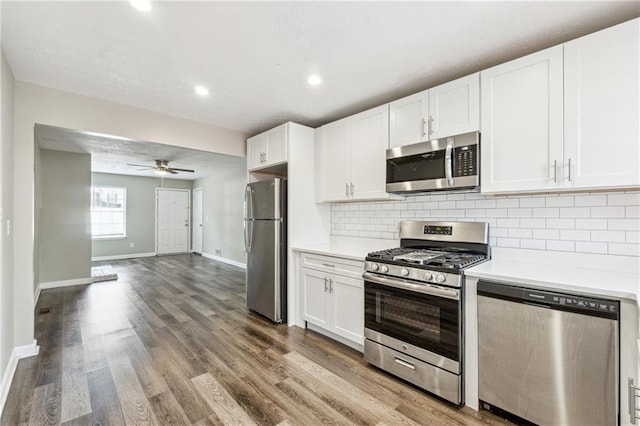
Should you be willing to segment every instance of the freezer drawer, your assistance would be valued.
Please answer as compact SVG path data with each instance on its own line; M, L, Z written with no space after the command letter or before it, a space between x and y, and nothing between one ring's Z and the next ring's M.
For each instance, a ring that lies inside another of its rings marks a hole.
M478 286L479 394L481 406L485 403L532 422L543 425L616 425L618 420L618 321L587 313L572 312L571 308L550 306L528 300L519 300L515 297L498 298L482 293L482 281ZM575 296L557 294L557 299L573 301ZM537 292L533 289L529 294L536 296Z

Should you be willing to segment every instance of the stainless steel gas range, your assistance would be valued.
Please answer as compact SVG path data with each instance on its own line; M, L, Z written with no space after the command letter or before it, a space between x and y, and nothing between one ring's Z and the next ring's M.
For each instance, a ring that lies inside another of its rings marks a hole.
M367 254L363 276L365 284L365 334L364 357L366 361L455 404L463 404L464 286L464 269L487 260L490 255L488 241L488 224L477 222L414 222L400 223L400 247Z

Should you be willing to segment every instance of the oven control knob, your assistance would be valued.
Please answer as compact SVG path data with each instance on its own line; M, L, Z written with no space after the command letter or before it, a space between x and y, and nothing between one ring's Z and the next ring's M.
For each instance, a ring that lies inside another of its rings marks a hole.
M409 270L405 268L403 268L402 270L401 268L400 274L403 276L408 276L409 274Z
M370 265L370 269L373 271L378 271L379 269L379 265L375 263L371 263Z
M388 266L384 265L382 265L381 268L381 272L386 273L390 270L389 269Z
M442 282L446 281L446 279L444 275L440 274L439 273L436 277L436 281L439 283L444 283Z
M431 272L426 272L425 276L425 280L429 281L433 279L433 276Z

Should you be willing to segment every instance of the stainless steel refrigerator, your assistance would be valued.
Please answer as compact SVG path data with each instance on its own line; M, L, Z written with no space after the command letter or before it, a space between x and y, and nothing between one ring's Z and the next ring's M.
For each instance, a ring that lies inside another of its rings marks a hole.
M287 252L286 217L287 183L285 179L275 178L268 180L248 184L245 190L244 209L244 239L247 258L246 291L247 306L252 310L268 318L277 323L286 322L287 302Z

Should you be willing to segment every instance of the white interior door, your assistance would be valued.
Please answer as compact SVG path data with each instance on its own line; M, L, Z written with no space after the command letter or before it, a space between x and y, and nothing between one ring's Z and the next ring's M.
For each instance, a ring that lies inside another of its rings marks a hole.
M156 226L157 230L157 254L180 253L184 253L189 251L189 208L190 190L184 190L157 188L156 200L157 218Z
M193 237L192 250L197 253L202 253L203 249L203 243L202 239L203 231L203 192L201 188L193 190L193 216L192 220L193 226Z

